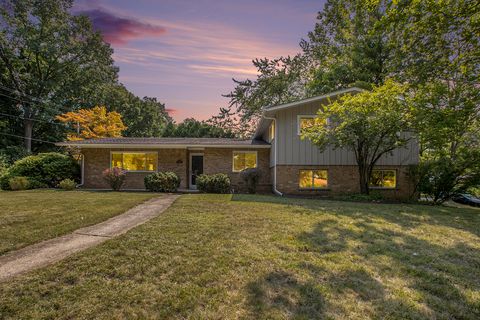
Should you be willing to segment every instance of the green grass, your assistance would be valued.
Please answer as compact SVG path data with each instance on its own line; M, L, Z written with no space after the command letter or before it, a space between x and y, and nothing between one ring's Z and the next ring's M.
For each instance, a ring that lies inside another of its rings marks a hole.
M45 190L32 190L30 191L0 192L0 254L13 250L44 240L68 233L78 228L98 223L119 214L136 205L154 196L154 194L142 193L129 193L73 191Z
M185 195L180 198L163 214L124 235L51 266L0 285L0 318L23 319L60 319L83 318L115 319L146 318L167 319L474 319L480 319L480 210L412 205L371 204L331 201L275 198L267 196L227 195Z

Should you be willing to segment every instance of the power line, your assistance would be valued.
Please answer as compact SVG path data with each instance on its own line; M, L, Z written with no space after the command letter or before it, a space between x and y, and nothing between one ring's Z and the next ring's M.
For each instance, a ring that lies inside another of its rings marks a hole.
M0 132L0 135L12 136L14 137L23 138L21 139L36 141L46 143L55 144L55 142L47 141L39 139L33 138L25 138L27 137L12 134L4 133L5 132Z
M42 120L34 119L30 119L23 117L9 114L3 113L0 112L0 116L15 118L21 119L24 120L29 120L37 122L41 122L44 123L57 125L62 126L66 126L66 125L62 123L58 123Z
M0 95L25 103L32 105L32 101L38 106L42 108L49 109L50 109L59 113L63 113L71 111L64 108L66 107L52 102L47 102L37 97L35 97L21 93L13 89L0 85L0 88L4 90L14 94L18 94L22 95L27 98L31 101L24 100L5 93L0 93ZM60 109L54 108L49 108L43 104L49 104L57 107ZM38 104L39 102L42 104Z

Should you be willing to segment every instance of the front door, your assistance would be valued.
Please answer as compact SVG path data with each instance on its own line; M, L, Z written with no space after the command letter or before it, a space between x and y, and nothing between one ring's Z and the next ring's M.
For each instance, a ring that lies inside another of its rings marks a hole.
M203 172L203 154L190 154L190 188L192 189L196 189L196 178L197 176L202 174Z

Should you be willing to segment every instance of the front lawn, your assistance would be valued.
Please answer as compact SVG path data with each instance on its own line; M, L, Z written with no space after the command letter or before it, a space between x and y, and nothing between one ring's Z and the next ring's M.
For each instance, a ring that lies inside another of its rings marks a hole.
M77 318L236 319L240 318L261 319L480 319L480 210L408 205L368 204L241 195L184 195L160 216L124 235L51 266L0 285L0 318L53 318L64 319Z
M13 250L44 240L68 233L81 227L95 224L122 213L132 207L154 196L155 194L126 192L117 193L113 192L63 191L57 190L32 190L28 191L0 192L0 254Z

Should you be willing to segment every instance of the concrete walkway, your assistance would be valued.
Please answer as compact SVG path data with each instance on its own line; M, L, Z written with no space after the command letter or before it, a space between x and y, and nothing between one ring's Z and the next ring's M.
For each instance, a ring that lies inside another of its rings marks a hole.
M159 215L164 211L177 199L178 195L165 195L152 199L131 209L120 215L111 218L101 223L91 226L78 229L70 234L41 242L7 254L0 257L0 281L4 281L15 276L50 264L63 259L71 255L106 241L111 238L120 235L137 226Z

